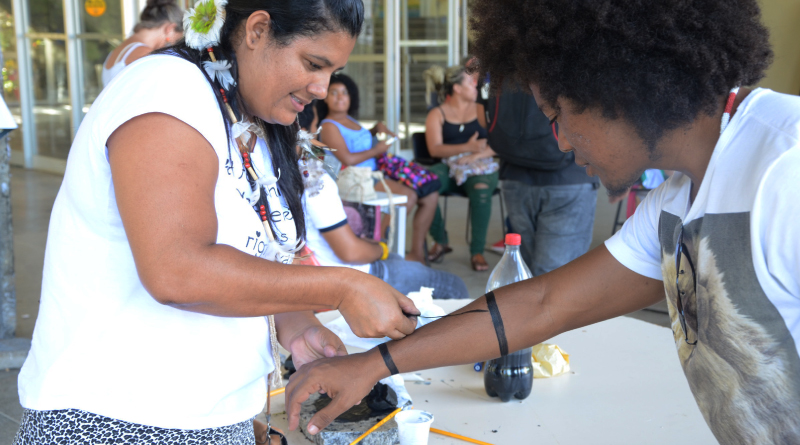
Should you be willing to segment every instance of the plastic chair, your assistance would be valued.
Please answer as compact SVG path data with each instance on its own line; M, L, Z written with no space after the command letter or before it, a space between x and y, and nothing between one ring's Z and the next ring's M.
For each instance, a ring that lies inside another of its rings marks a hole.
M425 133L412 133L412 142L414 157L414 161L419 164L429 166L442 161L441 158L435 158L431 156L428 150ZM444 197L443 217L445 228L447 224L447 207L448 197L459 197L468 198L466 194L458 192L440 194ZM470 242L470 221L471 211L468 206L468 212L466 222L465 239L468 245ZM501 224L504 236L506 231L505 223L504 203L501 195L500 200ZM493 192L492 196L501 194L501 189L498 185Z
M620 200L618 204L614 223L611 235L614 235L618 229L622 227L627 219L634 214L639 203L652 189L646 188L641 184L636 184L631 187L628 193L627 199ZM620 219L623 203L626 203L626 214L624 219Z

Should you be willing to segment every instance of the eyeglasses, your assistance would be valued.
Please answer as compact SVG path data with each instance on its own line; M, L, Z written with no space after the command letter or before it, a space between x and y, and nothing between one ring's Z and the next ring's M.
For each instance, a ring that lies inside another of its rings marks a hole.
M677 310L680 323L685 335L685 340L688 345L697 345L697 339L693 342L689 342L687 324L685 319L683 299L687 292L681 290L680 277L686 273L681 267L681 262L682 256L685 256L692 275L693 290L696 296L697 285L696 280L695 269L687 248L683 241L683 225L681 228L675 250L675 262L676 275L675 284L677 292Z

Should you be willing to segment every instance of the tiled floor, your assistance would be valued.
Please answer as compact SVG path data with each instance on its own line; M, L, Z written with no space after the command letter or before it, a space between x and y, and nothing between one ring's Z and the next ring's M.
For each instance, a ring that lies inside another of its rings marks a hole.
M12 168L12 205L14 230L17 309L17 336L27 338L31 337L38 310L38 304L41 285L43 257L51 208L61 182L61 176L16 168ZM464 237L466 210L466 198L450 198L448 205L448 228L454 252L446 256L444 262L433 267L454 273L462 277L466 283L471 297L475 298L483 294L489 272L476 273L470 269L468 250ZM16 381L19 370L0 370L0 445L12 444L22 410L18 402ZM601 244L610 234L616 207L609 204L602 188L599 192L592 247ZM640 311L630 316L663 326L669 326L665 307L662 303L653 310ZM502 228L499 213L499 198L495 196L493 213L487 240L490 244L502 238ZM492 268L496 264L500 256L487 251L485 255Z

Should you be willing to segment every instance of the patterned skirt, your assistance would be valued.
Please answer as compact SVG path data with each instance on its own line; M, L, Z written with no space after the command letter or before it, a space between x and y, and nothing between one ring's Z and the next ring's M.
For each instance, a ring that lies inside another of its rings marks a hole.
M75 409L41 411L25 409L14 445L63 444L77 445L116 444L145 445L201 444L206 445L255 445L255 440L252 419L232 425L215 428L190 430L159 428L127 422Z

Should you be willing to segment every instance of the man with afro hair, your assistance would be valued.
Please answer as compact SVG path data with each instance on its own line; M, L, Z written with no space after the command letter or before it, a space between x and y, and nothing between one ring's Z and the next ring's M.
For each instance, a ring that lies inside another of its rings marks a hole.
M760 81L773 56L756 0L474 0L472 9L475 50L482 73L490 73L494 85L502 85L499 79L529 86L542 112L559 127L559 149L575 154L576 163L600 179L612 195L624 193L646 168L673 170L677 173L648 196L618 234L587 254L552 272L496 290L458 311L485 310L438 320L377 351L319 361L300 370L287 389L291 425L296 425L298 405L312 391L324 390L335 400L310 423L319 429L366 394L374 382L396 370L402 372L485 360L542 342L562 332L641 309L667 298L678 357L701 412L721 444L800 443L800 202L800 98L748 86Z

